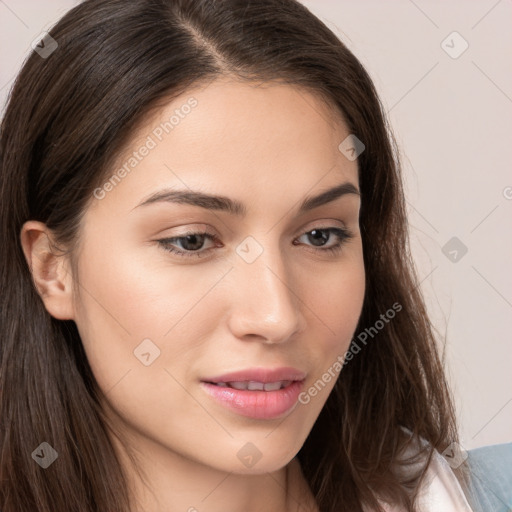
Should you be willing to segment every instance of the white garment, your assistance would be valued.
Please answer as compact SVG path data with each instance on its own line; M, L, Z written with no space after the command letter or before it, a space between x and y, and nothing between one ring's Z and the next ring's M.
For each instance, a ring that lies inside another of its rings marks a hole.
M456 477L446 459L435 450L418 497L418 509L422 512L473 512ZM380 501L385 512L403 512L401 508Z

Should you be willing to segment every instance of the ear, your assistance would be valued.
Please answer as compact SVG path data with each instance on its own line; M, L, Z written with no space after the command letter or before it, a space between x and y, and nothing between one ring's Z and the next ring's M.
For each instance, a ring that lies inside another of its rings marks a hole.
M72 276L68 255L58 252L51 232L44 223L36 221L28 221L23 225L20 235L22 248L33 278L34 284L44 303L46 310L54 317L61 320L74 319Z

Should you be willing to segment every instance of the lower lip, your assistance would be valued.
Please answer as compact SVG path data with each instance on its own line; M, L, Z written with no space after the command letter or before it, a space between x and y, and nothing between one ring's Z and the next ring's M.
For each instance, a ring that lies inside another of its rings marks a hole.
M274 419L279 417L290 411L297 402L302 386L303 381L294 381L288 387L274 391L259 391L239 390L232 388L219 386L205 382L201 382L203 389L218 402L240 415L257 419Z

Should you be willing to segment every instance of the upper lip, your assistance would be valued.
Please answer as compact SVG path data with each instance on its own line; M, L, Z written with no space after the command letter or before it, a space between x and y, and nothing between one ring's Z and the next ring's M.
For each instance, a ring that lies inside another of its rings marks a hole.
M232 382L251 381L265 383L284 381L302 381L306 376L305 372L292 367L268 368L263 368L251 368L228 373L218 376L202 379L203 382L217 383L222 382Z

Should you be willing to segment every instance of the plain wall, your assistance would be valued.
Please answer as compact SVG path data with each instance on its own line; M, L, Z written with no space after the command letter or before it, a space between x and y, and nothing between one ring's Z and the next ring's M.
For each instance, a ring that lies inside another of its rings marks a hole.
M512 440L512 352L511 343L512 321L512 143L512 56L512 1L421 1L404 0L384 1L303 0L304 4L333 30L363 63L374 81L401 149L410 223L412 249L433 323L442 337L446 337L446 369L455 396L464 449ZM14 78L35 39L55 23L61 15L79 2L68 0L1 0L0 5L0 103L2 110Z

